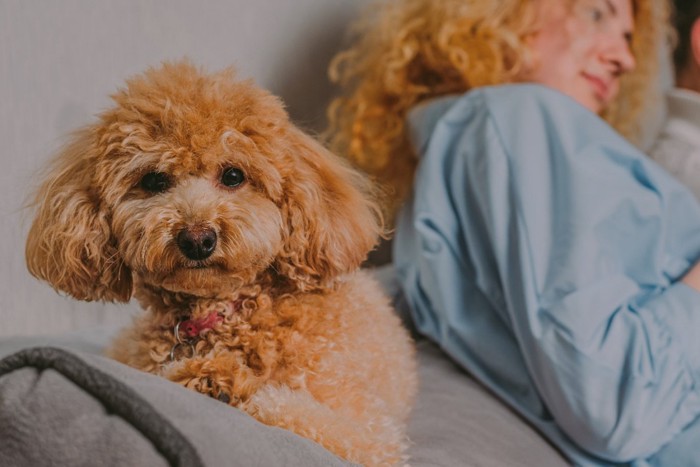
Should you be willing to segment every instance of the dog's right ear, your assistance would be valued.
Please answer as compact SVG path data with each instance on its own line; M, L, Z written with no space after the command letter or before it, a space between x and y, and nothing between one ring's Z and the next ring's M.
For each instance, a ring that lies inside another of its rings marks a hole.
M54 288L81 300L128 301L133 290L131 271L124 265L111 232L109 215L102 207L99 193L94 189L93 182L99 153L96 127L89 127L75 134L74 139L53 161L34 199L36 215L30 230L26 246L26 262L31 274L50 283Z

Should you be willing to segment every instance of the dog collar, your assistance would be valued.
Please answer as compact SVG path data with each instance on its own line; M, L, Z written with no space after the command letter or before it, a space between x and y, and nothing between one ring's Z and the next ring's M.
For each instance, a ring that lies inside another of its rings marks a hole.
M172 331L176 341L170 351L170 361L176 361L175 355L179 347L190 347L190 353L189 358L195 357L196 353L195 344L202 332L213 328L217 325L223 322L224 318L220 311L213 311L206 316L206 318L179 320ZM241 300L232 301L232 308L234 311L239 309L241 305Z
M190 319L178 322L174 329L174 334L180 343L180 334L184 334L187 340L189 340L199 336L201 332L212 328L223 321L223 318L216 310L204 318L196 319Z

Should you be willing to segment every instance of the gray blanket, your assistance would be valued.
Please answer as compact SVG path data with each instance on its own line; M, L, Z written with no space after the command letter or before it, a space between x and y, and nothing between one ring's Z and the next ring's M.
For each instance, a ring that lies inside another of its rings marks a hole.
M94 328L87 331L52 337L21 337L0 339L0 360L0 366L0 466L147 466L172 465L241 466L324 466L347 465L314 443L283 430L263 425L244 413L158 377L140 372L99 356L118 329ZM568 464L540 436L454 364L432 344L422 341L418 344L420 391L409 425L411 466L416 467L455 467L459 466L504 467L536 466L541 467L562 467ZM20 352L36 346L44 349ZM64 350L46 350L57 347Z
M11 354L0 361L0 466L157 466L162 465L185 466L266 466L281 465L304 466L324 466L347 465L319 446L290 432L261 424L246 414L216 401L155 376L143 373L97 355L51 347L35 347Z

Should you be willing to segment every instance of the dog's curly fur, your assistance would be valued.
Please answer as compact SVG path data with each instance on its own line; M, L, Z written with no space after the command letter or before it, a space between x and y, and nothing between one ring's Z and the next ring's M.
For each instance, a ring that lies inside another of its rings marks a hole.
M232 70L207 75L185 61L165 64L127 81L127 86L113 96L116 106L102 113L96 123L79 132L52 164L36 198L37 213L27 241L27 261L30 272L60 290L82 300L128 301L133 293L146 311L111 345L110 356L131 366L160 375L238 407L267 424L283 427L316 441L345 459L370 465L394 464L405 459L405 423L417 387L412 343L376 283L358 268L382 231L376 207L368 198L368 182L292 124L278 99L247 81L237 81ZM178 243L178 233L214 231L217 243L210 257L190 259ZM176 346L175 325L182 320L210 318L216 312L212 328L202 330L191 345ZM233 167L245 176L241 184L225 183L221 175ZM156 185L143 181L157 174Z

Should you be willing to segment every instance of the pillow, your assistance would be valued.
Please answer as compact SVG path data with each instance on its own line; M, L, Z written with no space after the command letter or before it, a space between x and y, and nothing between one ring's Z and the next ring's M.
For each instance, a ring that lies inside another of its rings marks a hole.
M226 407L220 402L154 375L144 373L98 355L52 347L34 347L11 354L0 361L0 448L0 465L26 466L43 465L85 465L138 466L178 465L187 466L270 465L337 466L348 465L320 446L287 430L263 425L242 411Z

